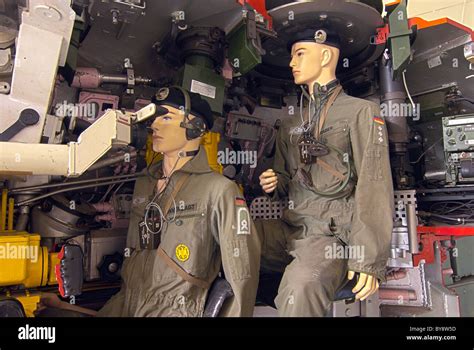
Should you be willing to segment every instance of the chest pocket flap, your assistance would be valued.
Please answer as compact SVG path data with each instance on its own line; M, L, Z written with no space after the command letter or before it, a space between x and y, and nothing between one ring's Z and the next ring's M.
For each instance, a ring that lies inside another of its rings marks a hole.
M332 125L323 127L320 134L321 139L323 142L333 146L343 151L344 152L348 152L350 147L349 130L349 126L347 120L337 122Z
M213 241L211 233L208 226L208 215L205 208L197 203L193 204L188 204L180 209L179 203L177 203L177 209L175 214L172 206L167 216L168 222L165 229L162 234L161 243L161 247L167 254L171 258L188 273L197 277L202 277L207 274L212 255L213 247Z

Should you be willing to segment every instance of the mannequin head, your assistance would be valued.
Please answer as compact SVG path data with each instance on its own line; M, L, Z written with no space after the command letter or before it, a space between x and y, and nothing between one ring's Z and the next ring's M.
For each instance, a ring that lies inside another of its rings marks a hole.
M195 139L189 140L186 137L186 129L179 125L183 122L184 112L181 110L169 105L163 105L168 111L168 113L163 115L157 116L151 126L153 133L153 150L156 152L162 153L166 156L171 157L177 157L180 151L193 151L199 148L201 137ZM188 115L189 120L196 118L193 114Z
M290 66L292 70L295 84L308 86L309 92L311 95L313 92L313 87L315 83L319 83L321 85L325 85L336 78L336 70L339 58L339 49L332 46L313 42L301 41L293 44L291 50L291 57Z
M155 119L151 126L153 133L153 151L163 153L166 159L178 157L181 151L185 152L198 150L203 132L212 128L213 124L213 118L211 109L208 102L202 98L199 94L190 92L179 87L178 86L160 88L152 98L152 100L157 106ZM188 109L188 115L184 112Z

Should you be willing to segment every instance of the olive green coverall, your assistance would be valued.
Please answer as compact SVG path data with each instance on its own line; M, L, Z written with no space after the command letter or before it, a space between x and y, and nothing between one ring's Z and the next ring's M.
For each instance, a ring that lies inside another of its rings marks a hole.
M216 278L222 264L225 277L232 287L235 296L226 301L220 315L227 316L252 316L254 308L259 275L260 255L260 242L246 205L236 184L210 169L204 148L200 147L198 154L173 174L163 196L160 205L171 192L178 179L186 173L190 175L179 191L175 199L177 210L174 216L174 204L170 209L167 217L170 221L165 224L161 233L160 246L169 258L193 278L211 282ZM127 239L127 246L131 251L130 257L125 259L122 270L122 283L121 290L109 300L96 316L203 316L208 289L200 287L181 278L157 253L157 249L140 249L138 226L143 217L146 206L152 200L157 180L149 176L137 178L135 186L130 222ZM151 166L150 171L157 179L160 175L161 165Z
M285 210L281 220L257 220L255 224L262 240L262 270L285 271L275 302L281 316L325 316L338 289L345 283L348 269L373 275L381 281L385 281L385 267L389 254L393 220L393 188L389 157L387 129L384 120L380 117L379 106L366 100L350 97L342 91L330 108L320 134L322 141L338 148L349 155L353 165L354 178L338 198L330 198L318 195L294 177L297 170L301 165L297 140L301 133L299 118L292 118L283 122L278 132L273 170L277 173L278 185L273 195L274 199L288 198L289 207ZM319 190L331 190L337 188L341 181L335 175L318 164L313 164L310 170L315 187ZM335 170L347 175L347 164L332 150L328 155L320 157ZM344 246L352 248L357 256L336 255Z

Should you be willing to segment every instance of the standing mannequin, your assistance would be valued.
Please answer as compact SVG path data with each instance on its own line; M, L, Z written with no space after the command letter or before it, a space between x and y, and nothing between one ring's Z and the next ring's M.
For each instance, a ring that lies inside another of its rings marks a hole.
M318 27L299 33L289 45L292 58L290 64L296 84L306 86L308 91L303 90L303 95L309 99L308 113L302 113L300 121L295 118L285 121L279 131L274 166L261 174L260 181L263 190L275 198L288 197L295 207L284 212L282 225L269 225L259 222L260 232L268 247L272 247L272 241L286 241L286 248L294 260L286 267L275 303L282 316L325 316L337 291L343 285L346 278L352 280L358 273L358 281L353 290L357 299L364 300L378 289L380 281L385 281L385 266L389 253L392 225L393 201L393 191L390 167L386 126L380 115L378 106L365 100L353 98L341 91L335 74L339 56L339 37L328 28ZM333 253L344 246L360 252L354 256L335 257ZM277 256L276 250L263 252L262 262L270 262ZM305 149L312 149L312 156L304 155Z

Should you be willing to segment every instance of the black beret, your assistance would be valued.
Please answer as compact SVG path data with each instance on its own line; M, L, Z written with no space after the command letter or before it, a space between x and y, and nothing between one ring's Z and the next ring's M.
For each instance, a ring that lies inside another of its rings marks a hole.
M297 33L288 41L287 46L288 51L291 52L292 47L295 43L300 42L310 42L323 44L331 46L340 49L340 38L338 34L330 28L322 26L315 26Z
M185 97L182 91L175 87L164 87L157 91L152 98L152 102L158 106L167 105L180 109L185 107ZM190 98L190 104L189 109L191 114L202 119L205 123L209 131L213 125L213 118L212 111L207 101L201 97L201 94L190 92L186 90ZM169 111L157 108L157 116L166 114Z

